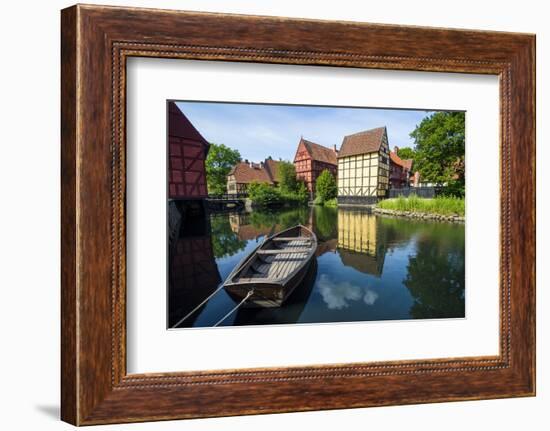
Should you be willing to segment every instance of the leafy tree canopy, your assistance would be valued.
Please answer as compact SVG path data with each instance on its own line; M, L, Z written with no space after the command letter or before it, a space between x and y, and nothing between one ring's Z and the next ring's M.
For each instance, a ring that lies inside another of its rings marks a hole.
M253 182L248 185L248 197L256 204L260 206L280 205L282 202L282 198L281 193L278 188L276 188L266 183Z
M234 150L222 144L210 143L209 151L206 160L206 168L208 192L212 194L222 194L226 193L227 181L227 177L232 167L236 165L241 159L241 156L238 150Z
M320 203L337 197L337 186L336 181L334 177L331 172L327 170L323 170L316 180L316 198Z
M415 150L409 147L402 147L404 148L399 148L397 155L402 159L404 160L411 159L415 160Z
M299 179L297 182L296 194L300 200L307 202L309 198L309 193L306 184L303 180Z
M415 141L416 154L415 159L416 167L419 171L423 180L439 184L457 182L463 185L464 181L465 128L465 112L437 112L423 119L410 135Z
M296 192L298 187L298 183L296 175L296 170L294 164L286 161L281 161L278 165L279 186L282 191L288 193L292 192Z

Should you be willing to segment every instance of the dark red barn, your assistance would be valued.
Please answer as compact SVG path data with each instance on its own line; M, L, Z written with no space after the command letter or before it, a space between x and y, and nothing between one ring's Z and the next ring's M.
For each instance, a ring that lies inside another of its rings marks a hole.
M169 181L169 199L201 199L207 197L207 189L205 161L210 145L191 123L174 102L169 102L168 135Z

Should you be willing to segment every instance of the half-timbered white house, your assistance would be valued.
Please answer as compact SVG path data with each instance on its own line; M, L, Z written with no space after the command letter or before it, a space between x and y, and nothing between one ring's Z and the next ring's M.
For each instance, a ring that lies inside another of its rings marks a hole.
M389 147L386 126L349 135L344 137L338 156L338 205L352 205L373 204L386 196L389 185Z

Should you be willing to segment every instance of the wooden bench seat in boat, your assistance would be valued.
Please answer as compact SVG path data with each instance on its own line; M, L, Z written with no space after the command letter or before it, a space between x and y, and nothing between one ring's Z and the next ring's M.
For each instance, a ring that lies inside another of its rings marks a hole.
M311 249L305 248L290 248L292 249L268 250L258 250L257 253L259 255L272 255L283 254L302 253L306 253Z

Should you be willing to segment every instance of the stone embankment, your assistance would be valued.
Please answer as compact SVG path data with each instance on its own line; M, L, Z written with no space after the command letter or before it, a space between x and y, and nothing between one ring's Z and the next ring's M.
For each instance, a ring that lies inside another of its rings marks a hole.
M384 215L400 217L405 217L413 219L428 220L433 220L449 222L460 223L465 223L465 217L457 215L445 215L433 213L426 213L385 209L375 207L371 210L377 214Z

